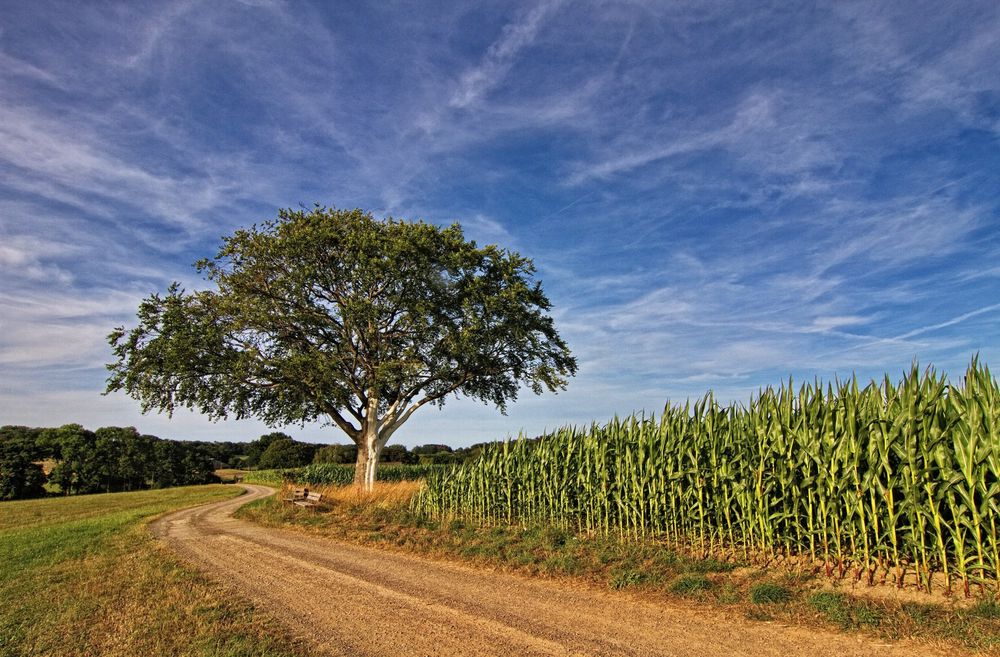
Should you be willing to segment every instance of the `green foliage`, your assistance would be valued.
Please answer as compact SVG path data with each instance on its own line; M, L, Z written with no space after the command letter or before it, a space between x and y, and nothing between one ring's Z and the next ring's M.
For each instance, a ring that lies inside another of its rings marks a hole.
M17 451L24 454L28 459L33 461L57 456L58 448L43 437L44 430L22 426L5 425L0 428L0 449L5 449L9 451Z
M851 616L850 605L847 597L841 594L827 591L813 593L808 599L808 604L829 620L840 626L845 628L850 627L853 621Z
M248 468L254 468L261 467L259 464L260 458L272 443L278 440L292 440L292 437L282 432L273 432L261 436L247 445L245 451L245 457L243 465ZM263 466L266 467L283 467L281 466Z
M292 468L304 466L312 461L316 450L315 446L295 441L290 438L280 438L271 442L261 455L256 466L263 469L286 468Z
M45 494L44 487L46 478L40 465L32 462L29 453L15 445L0 443L0 500L22 499L41 496Z
M992 619L1000 619L1000 604L995 597L988 597L980 600L970 609L970 613L981 618Z
M247 472L242 479L245 483L279 486L285 482L295 481L295 474L299 469L291 470L259 470Z
M51 439L59 443L62 456L62 460L52 472L49 479L65 493L86 493L101 491L101 462L109 459L111 455L98 453L96 434L77 424L69 424L50 431Z
M751 586L749 598L753 604L771 604L788 602L791 598L791 591L785 587L774 583L764 582Z
M411 451L415 456L435 455L441 453L451 453L454 451L450 446L442 444L426 444L414 447Z
M521 440L488 446L477 460L432 474L414 502L414 510L435 517L459 517L486 523L552 524L621 538L651 536L710 555L740 555L745 562L768 562L781 553L804 555L824 563L828 573L843 576L852 571L872 581L878 576L930 587L933 578L949 587L959 581L967 594L974 583L995 589L1000 573L1000 386L987 367L974 360L961 384L951 384L931 369L923 373L915 365L897 385L887 379L861 389L856 379L824 387L821 383L765 389L748 405L720 406L710 393L693 404L666 407L662 418L632 417L589 428L568 427L537 440Z
M381 462L410 465L425 461L424 465L431 464L448 464L464 462L478 457L483 449L484 444L454 449L445 445L417 446L411 450L402 445L397 444L386 446L382 452ZM320 464L332 463L337 464L356 464L358 449L356 445L333 444L319 447L314 456L313 463Z
M699 573L729 572L735 569L736 564L711 557L693 560L688 564L688 570L692 572Z
M382 451L381 460L386 463L413 464L417 462L417 458L403 445L389 445Z
M214 475L213 462L209 455L201 450L176 441L160 441L154 444L154 458L157 465L152 477L153 487L159 488L193 484L215 483L219 479Z
M452 451L439 451L434 453L426 453L420 454L417 458L417 462L421 465L444 465L462 463L461 457Z
M68 424L58 428L30 429L23 427L0 427L0 500L41 496L46 478L36 461L45 458L55 459L56 464L47 480L65 494L97 493L217 482L211 451L201 443L183 443L140 434L135 428L105 427L91 432L77 424Z
M356 462L358 449L356 445L346 445L334 444L319 448L314 457L314 464L352 464Z
M876 627L882 623L884 614L873 602L861 601L853 607L853 620L856 625L862 627Z
M621 590L629 587L636 586L644 582L647 577L645 573L639 570L630 568L624 568L613 572L609 583L609 587L615 590Z
M708 590L711 586L711 582L704 575L698 574L681 575L669 585L669 590L673 593L684 596L690 596Z
M138 308L138 326L130 330L120 326L108 336L116 360L110 364L107 392L123 391L140 401L143 411L173 412L178 407L195 408L212 417L256 417L273 426L326 420L342 429L356 444L366 444L358 458L375 458L393 432L424 404L441 404L454 392L505 408L524 385L538 393L562 388L577 366L547 313L551 305L534 278L531 260L493 245L481 247L465 239L458 223L448 228L391 219L379 220L360 210L316 208L309 211L281 210L278 218L227 236L217 255L196 265L216 289L189 293L174 283L164 295L152 294Z
M0 500L8 500L43 496L46 479L42 467L34 462L48 456L48 450L38 444L38 431L25 427L5 426L0 429Z

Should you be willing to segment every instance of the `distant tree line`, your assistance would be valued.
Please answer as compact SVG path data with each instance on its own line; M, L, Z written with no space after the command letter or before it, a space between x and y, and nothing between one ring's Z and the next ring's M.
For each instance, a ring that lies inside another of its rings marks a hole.
M81 494L103 492L115 492L217 482L219 478L214 474L216 454L225 449L225 444L166 440L150 435L140 434L134 427L104 427L91 432L76 423L56 428L32 428L20 426L0 426L0 499L16 499L46 495L45 483L49 483L62 494ZM52 466L46 475L45 464Z
M384 448L381 455L381 463L419 464L423 465L460 463L479 455L486 443L482 443L465 448L455 448L441 444L430 444L418 446L410 449L402 445L389 445ZM352 464L356 462L356 444L334 444L320 447L316 450L312 463L327 463Z
M54 492L62 495L127 491L219 482L215 470L226 468L245 469L280 469L298 467L314 463L356 463L356 445L323 445L301 442L282 432L268 433L251 442L178 441L140 433L133 427L104 427L91 432L76 423L56 428L35 428L8 425L0 427L0 500L38 497ZM428 444L409 449L402 445L388 445L382 452L382 462L410 464L437 464L458 463L478 455L485 444L455 449L443 444Z
M278 469L298 467L314 463L355 464L357 455L357 446L353 444L339 444L321 445L296 441L282 432L266 434L249 444L235 443L245 449L244 456L229 460L234 466L249 469ZM442 444L426 444L409 449L402 445L388 445L381 452L381 462L405 464L445 464L460 463L477 456L488 443L481 443L469 447L455 448Z

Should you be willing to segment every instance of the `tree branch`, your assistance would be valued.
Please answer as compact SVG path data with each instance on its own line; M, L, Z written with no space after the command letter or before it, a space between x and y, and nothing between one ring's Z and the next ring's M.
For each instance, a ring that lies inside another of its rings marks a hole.
M426 395L418 401L408 407L400 413L398 417L390 420L389 414L387 413L386 419L390 421L386 430L386 438L396 431L403 423L405 423L414 412L424 405L442 398L458 389L468 381L468 374L463 374L459 380L447 388L436 393Z
M360 430L347 420L334 408L326 408L325 411L334 421L350 438L356 442L358 437L360 434Z
M354 408L354 406L349 403L345 405L350 414L360 423L364 423L364 416L360 410Z

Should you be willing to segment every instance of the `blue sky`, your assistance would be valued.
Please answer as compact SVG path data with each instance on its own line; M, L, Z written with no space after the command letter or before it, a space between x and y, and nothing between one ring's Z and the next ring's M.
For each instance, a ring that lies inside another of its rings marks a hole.
M683 2L402 3L252 2L59 3L7 1L0 12L0 424L133 425L162 437L246 440L266 430L254 421L211 423L196 414L140 416L137 403L123 396L102 397L109 330L132 319L140 298L174 281L199 286L192 262L215 251L222 234L274 216L277 208L317 202L442 223L461 222L471 238L512 248L534 259L560 329L580 362L579 374L560 395L524 395L505 415L467 399L420 411L393 439L408 445L438 441L459 445L661 407L713 389L724 400L747 400L758 387L794 378L899 375L915 358L958 377L975 352L1000 369L1000 4L993 2L837 2L820 9L811 3ZM345 442L335 428L287 428L303 440Z

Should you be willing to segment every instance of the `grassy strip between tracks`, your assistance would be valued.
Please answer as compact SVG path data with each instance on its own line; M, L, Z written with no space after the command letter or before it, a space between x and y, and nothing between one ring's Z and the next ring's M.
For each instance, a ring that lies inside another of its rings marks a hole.
M245 602L228 600L220 589L176 559L167 548L154 539L145 528L148 520L167 511L232 497L239 489L221 486L201 486L138 492L82 496L0 503L0 635L0 657L120 656L155 655L241 657L291 657L305 652Z
M266 526L287 527L365 545L466 562L534 576L575 579L648 597L709 606L752 619L859 632L889 640L905 638L962 646L993 655L1000 655L1000 603L992 598L948 599L914 591L898 592L888 587L850 587L779 564L765 569L694 557L652 541L622 543L612 538L580 536L553 527L484 527L460 522L435 522L410 512L408 502L420 485L415 481L378 485L373 496L364 496L351 487L315 488L327 503L317 511L281 502L278 496L257 501L242 508L236 515Z

